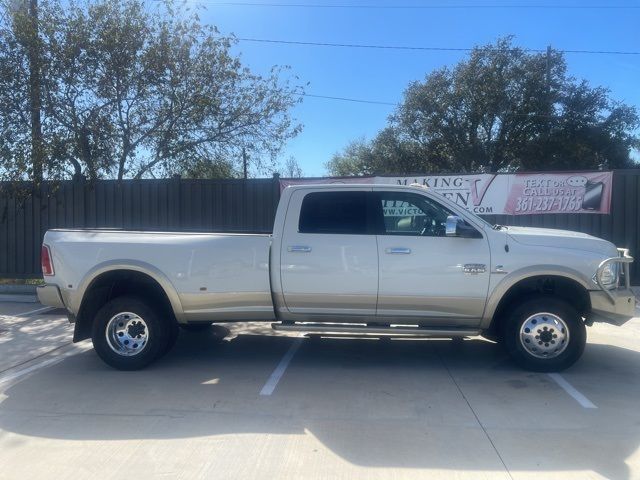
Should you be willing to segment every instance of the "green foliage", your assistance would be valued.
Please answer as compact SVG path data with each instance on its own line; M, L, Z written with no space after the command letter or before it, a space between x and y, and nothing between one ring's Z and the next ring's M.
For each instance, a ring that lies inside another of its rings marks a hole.
M366 142L364 138L360 138L351 142L344 148L342 152L335 154L326 166L330 173L335 176L366 175L371 174L374 168L375 159L371 153L372 148L370 144Z
M201 23L196 13L190 12L188 5L172 1L146 3L141 0L81 0L61 3L57 0L40 0L38 38L20 36L25 15L6 11L0 26L0 154L3 176L11 178L30 177L26 161L30 155L29 135L27 50L31 42L38 41L42 74L43 130L47 160L45 168L48 178L62 178L79 173L90 178L163 176L175 173L194 175L233 174L244 149L248 153L253 171L270 170L286 141L298 133L301 128L290 118L289 111L301 98L302 88L292 84L284 68L274 68L266 77L252 73L229 51L234 42L232 38L222 38L215 28Z
M288 178L303 178L304 174L302 169L295 158L296 157L290 156L285 162L283 167L279 173L281 177Z
M404 94L404 100L389 120L389 125L370 142L359 140L348 145L328 162L327 167L332 175L435 172L455 172L621 168L636 166L630 157L631 150L640 146L637 132L640 122L636 108L611 100L608 89L590 86L584 81L578 81L567 74L562 53L552 51L548 59L546 54L531 54L513 46L511 38L505 38L492 45L475 48L468 58L452 68L442 68L427 75L424 81L410 84Z
M21 172L30 173L30 163L31 147L28 84L28 66L27 53L23 42L28 38L31 31L28 24L25 10L21 9L13 12L14 21L5 15L5 22L0 30L0 157L2 161L0 167L5 167L8 158L12 167ZM7 21L11 21L15 29L16 34L4 27Z
M235 168L232 162L224 160L203 160L201 161L197 161L189 162L184 166L180 172L176 172L176 174L180 174L183 178L204 179L227 178L240 178L241 176L240 172Z

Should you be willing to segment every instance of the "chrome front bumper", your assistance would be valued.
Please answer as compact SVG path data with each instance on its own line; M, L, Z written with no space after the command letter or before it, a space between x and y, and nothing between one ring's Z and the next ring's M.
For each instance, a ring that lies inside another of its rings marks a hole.
M618 263L622 265L623 269L623 274L626 290L630 290L630 278L629 265L635 260L629 254L629 249L618 248L619 256L609 258L600 263L595 276L595 281L600 288L609 298L614 305L616 302L614 295L612 294L612 290L607 289L602 282L602 277L605 267L612 263Z
M66 308L61 295L59 289L56 285L43 285L37 287L37 295L40 303L44 305L59 308Z
M636 298L631 288L629 266L634 260L629 254L628 249L618 248L619 257L612 257L601 262L595 276L595 280L600 289L595 291L590 291L591 304L592 309L586 320L611 323L617 325L621 325L636 315ZM608 289L603 285L602 276L605 267L612 263L618 263L622 265L624 284L612 289Z

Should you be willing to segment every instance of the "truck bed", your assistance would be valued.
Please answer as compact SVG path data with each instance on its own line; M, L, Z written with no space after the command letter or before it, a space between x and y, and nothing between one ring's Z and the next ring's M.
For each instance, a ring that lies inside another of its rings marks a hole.
M166 280L177 293L183 314L182 321L270 320L274 318L269 279L269 252L272 236L265 234L155 232L112 230L84 230L59 229L48 231L43 243L50 246L56 275L66 280L60 291L64 299L74 299L83 297L72 293L87 288L88 279L94 277L96 272L120 264L124 267L150 273ZM71 305L76 312L80 305Z

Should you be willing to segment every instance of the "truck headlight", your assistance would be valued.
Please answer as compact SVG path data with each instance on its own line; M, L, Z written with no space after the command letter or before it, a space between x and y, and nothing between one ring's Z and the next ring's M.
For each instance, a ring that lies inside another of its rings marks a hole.
M618 266L617 262L611 262L605 266L602 272L600 279L603 286L607 288L612 288L617 287L618 279ZM593 278L594 282L597 284L596 278L597 272Z

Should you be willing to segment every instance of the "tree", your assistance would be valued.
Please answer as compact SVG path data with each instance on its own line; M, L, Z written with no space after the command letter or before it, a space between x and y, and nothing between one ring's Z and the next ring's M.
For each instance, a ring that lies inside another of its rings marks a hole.
M444 67L427 75L424 81L411 83L405 92L403 101L389 120L389 125L370 142L357 141L348 145L326 165L333 175L434 172L457 172L573 169L622 168L634 166L629 152L640 145L637 133L640 122L636 108L612 100L607 89L600 87L590 87L586 81L578 81L567 74L563 54L554 50L547 54L529 53L514 46L509 36L491 45L474 48L469 57L452 68Z
M208 159L204 161L188 162L180 172L179 174L185 178L201 179L234 178L240 178L241 174L232 161L225 159Z
M91 178L109 177L122 178L182 174L232 172L242 149L246 150L255 170L267 170L275 165L275 158L286 142L301 129L290 117L289 111L301 98L302 88L292 84L283 68L274 68L266 77L251 73L230 51L234 39L221 37L215 27L203 25L195 13L188 13L188 7L169 0L150 8L141 0L85 0L60 3L56 0L40 0L39 23L43 103L42 112L43 134L47 161L45 167L49 179L81 174ZM13 21L0 21L0 124L0 132L12 132L8 139L0 141L3 172L7 177L22 178L28 176L24 159L30 152L25 127L30 123L21 112L28 111L24 89L27 44L16 40L17 30ZM11 13L4 18L16 18Z
M328 169L332 175L341 176L364 175L372 175L391 172L401 174L411 174L422 170L424 166L424 159L418 151L415 144L402 138L398 129L393 126L389 126L381 131L373 140L369 142L362 138L349 143L342 152L335 154L327 164Z
M2 166L5 166L6 159L10 158L14 167L23 172L29 172L33 176L33 166L31 162L31 142L29 108L29 82L28 54L21 41L27 36L23 33L28 31L26 13L22 8L15 10L7 10L1 20L4 28L0 28L0 112L0 157L3 161ZM22 35L13 35L14 24L16 31L22 32Z
M328 162L326 166L330 173L335 176L367 175L372 173L371 170L375 170L374 166L375 160L372 154L372 145L363 138L361 138L351 142L340 152L333 155L332 159Z
M285 162L283 170L281 176L288 178L303 178L304 174L302 169L295 158L296 157L290 156Z
M0 91L7 94L0 97L4 104L5 117L0 119L0 159L13 152L15 161L20 167L20 171L26 172L38 182L42 180L42 173L44 155L41 116L41 104L42 100L40 76L41 65L37 0L25 0L21 2L12 1L0 8L0 24L6 28L0 28L0 45L8 47L0 49Z

